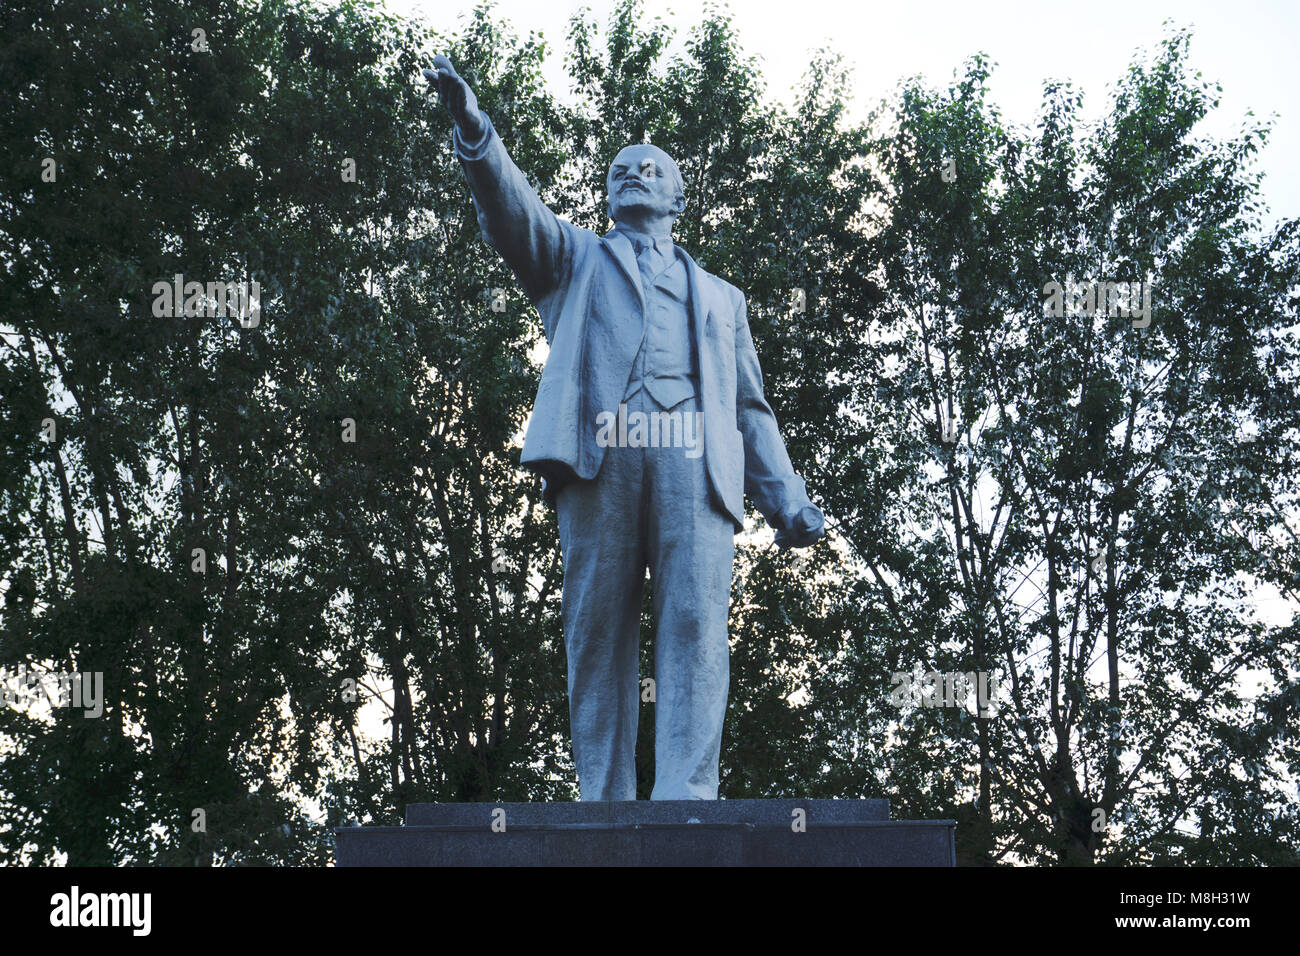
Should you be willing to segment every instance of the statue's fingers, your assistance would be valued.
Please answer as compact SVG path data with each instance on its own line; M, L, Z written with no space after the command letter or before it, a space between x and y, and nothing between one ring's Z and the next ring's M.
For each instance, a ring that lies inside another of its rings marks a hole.
M452 78L459 78L457 72L449 59L443 55L435 55L433 59L433 66L439 73Z

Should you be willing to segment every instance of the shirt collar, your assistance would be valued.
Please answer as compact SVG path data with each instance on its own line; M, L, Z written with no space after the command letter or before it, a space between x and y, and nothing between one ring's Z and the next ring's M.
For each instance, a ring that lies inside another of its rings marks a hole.
M622 234L631 241L636 237L652 240L657 250L662 253L670 253L673 248L671 232L666 230L659 233L651 233L636 229L623 223L615 223L614 230Z

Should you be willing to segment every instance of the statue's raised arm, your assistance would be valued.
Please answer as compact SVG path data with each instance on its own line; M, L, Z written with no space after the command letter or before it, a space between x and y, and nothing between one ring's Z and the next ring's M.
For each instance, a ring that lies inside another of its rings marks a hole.
M444 55L434 56L434 70L425 69L422 74L437 89L441 102L454 119L453 143L471 189L483 237L503 256L534 303L547 296L560 283L569 253L565 229L553 212L544 204L507 153L489 118L478 106L474 92Z

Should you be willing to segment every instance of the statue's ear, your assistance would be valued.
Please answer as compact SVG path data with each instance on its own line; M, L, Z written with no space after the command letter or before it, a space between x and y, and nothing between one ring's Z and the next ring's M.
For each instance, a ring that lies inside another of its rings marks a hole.
M680 216L684 211L686 203L684 193L678 192L675 197L672 208L675 216Z

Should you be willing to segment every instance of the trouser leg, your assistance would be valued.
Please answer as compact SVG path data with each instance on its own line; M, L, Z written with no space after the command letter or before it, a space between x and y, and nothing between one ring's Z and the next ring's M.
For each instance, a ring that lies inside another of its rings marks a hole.
M639 701L638 656L640 609L645 580L641 496L642 449L610 447L595 480L570 482L558 494L556 504L564 571L562 610L568 673L569 706L574 757L582 800L634 800L636 796L635 749Z
M734 549L734 523L714 505L704 457L691 457L683 447L647 449L644 480L647 494L646 545L652 580L655 629L655 783L651 799L717 799L718 767L729 680L728 612ZM674 409L693 416L699 410L696 399L688 399Z

